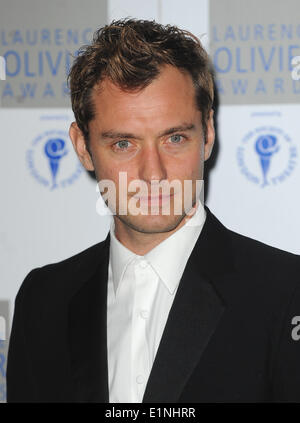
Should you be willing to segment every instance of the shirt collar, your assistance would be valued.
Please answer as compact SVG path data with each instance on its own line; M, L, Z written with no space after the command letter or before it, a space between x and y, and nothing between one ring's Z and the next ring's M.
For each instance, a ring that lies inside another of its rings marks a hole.
M113 217L112 219L110 229L110 261L111 265L112 277L114 287L114 291L116 295L119 284L122 279L127 267L135 258L140 257L127 248L116 238L115 233L115 225Z
M206 212L202 203L198 201L196 211L192 217L188 219L186 223L178 230L144 255L144 259L146 259L163 282L171 294L175 292L184 270L185 266L198 238L206 218ZM110 227L110 259L113 283L115 293L116 293L127 267L133 260L143 257L134 253L124 246L115 236L115 228L114 219L112 219Z
M146 254L145 256L168 289L172 295L175 291L181 278L190 255L200 234L202 228L206 218L206 212L202 204L198 202L196 213L179 229Z

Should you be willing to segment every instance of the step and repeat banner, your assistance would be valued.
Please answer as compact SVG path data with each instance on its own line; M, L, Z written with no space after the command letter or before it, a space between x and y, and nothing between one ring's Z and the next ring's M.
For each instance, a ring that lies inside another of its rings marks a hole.
M66 78L74 56L82 45L90 43L94 31L107 22L107 3L96 0L55 0L50 2L45 0L27 0L22 2L14 0L2 0L0 18L0 55L6 60L6 79L0 81L1 175L1 198L0 259L1 263L0 294L0 310L2 333L0 344L0 401L5 401L5 373L8 340L12 321L15 296L25 276L32 268L60 260L76 253L99 241L105 236L107 222L96 213L96 184L85 171L76 156L68 134L69 125L73 120Z
M279 248L300 254L300 168L299 164L300 110L300 77L297 66L292 66L293 58L300 63L300 22L299 3L295 0L278 1L270 0L225 0L210 0L209 28L210 36L210 53L216 73L216 83L221 104L218 117L219 153L211 175L209 201L210 206L222 219L225 224L237 231Z
M74 152L67 132L73 119L66 79L71 63L80 46L89 43L94 31L112 20L129 16L173 24L189 30L199 37L209 52L215 69L219 106L215 117L216 131L215 154L207 185L206 201L212 212L229 228L278 248L300 254L300 198L299 194L300 174L299 156L300 112L300 84L296 57L300 55L300 19L297 0L276 1L268 0L191 0L187 2L176 0L154 0L149 2L112 0L57 0L50 2L43 0L2 0L0 19L0 55L6 61L6 75L0 72L1 184L0 270L0 401L6 401L5 378L7 348L13 313L15 296L25 276L32 268L64 259L104 239L109 227L110 217L97 215L96 206L98 195L95 180L83 169Z

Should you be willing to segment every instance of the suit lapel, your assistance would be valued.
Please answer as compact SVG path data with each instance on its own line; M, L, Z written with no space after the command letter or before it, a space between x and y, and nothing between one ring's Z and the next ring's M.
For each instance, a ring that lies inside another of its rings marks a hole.
M188 262L181 280L171 309L148 381L143 399L143 403L156 402L177 402L185 385L199 361L225 310L226 306L217 289L217 285L221 283L224 275L230 273L233 269L233 262L231 252L231 248L226 229L211 213L206 206L207 216L206 221Z
M207 218L187 264L174 299L144 394L143 402L177 402L185 385L199 361L225 310L225 301L220 295L224 277L234 269L229 237L226 229L205 206ZM70 301L68 315L68 341L73 387L75 391L75 402L99 402L104 403L109 402L107 346L107 289L110 234L82 265L79 271L74 274L74 292Z
M86 272L81 271L79 276L75 276L79 280L79 286L70 301L68 319L68 337L73 389L75 396L74 400L77 402L99 402L104 403L109 401L108 386L107 345L106 315L107 305L107 286L109 255L109 246L110 236L108 234L106 239L96 251L93 260L89 259L89 265L85 264Z

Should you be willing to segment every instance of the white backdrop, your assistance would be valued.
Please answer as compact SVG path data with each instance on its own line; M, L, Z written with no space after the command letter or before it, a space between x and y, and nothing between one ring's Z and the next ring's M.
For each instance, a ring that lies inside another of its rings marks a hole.
M100 217L96 212L96 183L79 167L66 133L73 118L70 108L9 108L1 107L0 112L1 136L1 199L0 258L1 262L0 299L6 301L9 306L9 329L13 313L13 302L18 289L25 276L32 268L64 259L105 238L109 225L110 217ZM207 203L211 210L226 225L236 231L282 249L300 254L300 200L299 196L300 168L298 161L300 125L298 103L291 104L225 104L220 106L218 121L219 149L216 165L210 176L209 195ZM209 0L153 0L146 2L135 0L108 0L106 21L129 16L146 19L154 19L165 24L174 24L191 31L201 39L205 47L210 51L209 24L215 17L209 15ZM253 152L253 143L257 134L275 131L281 143L280 153L273 159L268 177L274 179L284 173L288 165L289 147L293 146L295 153L293 172L283 181L261 188L262 175L258 157ZM44 141L49 138L64 139L68 153L61 158L57 177L59 188L51 189L51 174L50 163L41 150ZM245 176L246 170L258 179L255 183ZM0 45L1 56L6 47ZM34 9L32 16L34 26Z

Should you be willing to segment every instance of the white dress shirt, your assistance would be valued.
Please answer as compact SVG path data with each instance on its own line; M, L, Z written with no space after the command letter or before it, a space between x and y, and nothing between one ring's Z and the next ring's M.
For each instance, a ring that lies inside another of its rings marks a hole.
M115 227L113 218L110 227L110 253L108 279L107 318L107 341L109 388L109 403L141 403L154 360L177 289L189 257L201 232L206 216L205 208L199 201L196 213L179 229L142 257L135 254L118 241L114 233Z

